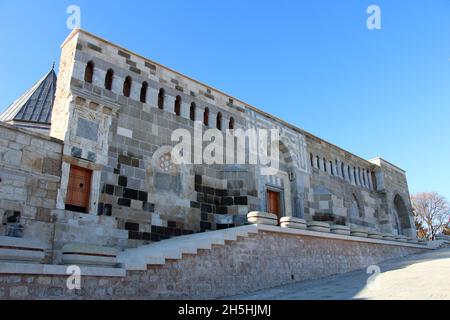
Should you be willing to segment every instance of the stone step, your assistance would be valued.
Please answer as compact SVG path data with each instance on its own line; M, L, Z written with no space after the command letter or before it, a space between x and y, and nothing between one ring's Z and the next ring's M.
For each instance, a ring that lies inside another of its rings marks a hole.
M0 236L0 261L15 262L21 263L23 262L30 263L34 263L38 264L42 262L45 256L45 246L33 240L29 240L24 238L19 238Z
M148 265L164 265L167 260L179 260L183 258L183 254L198 254L198 250L211 250L213 246L222 246L229 242L237 241L239 237L248 237L250 233L258 233L257 227L253 226L245 226L229 229L182 236L151 244L136 248L125 250L118 255L118 261L120 266L129 270L146 270Z

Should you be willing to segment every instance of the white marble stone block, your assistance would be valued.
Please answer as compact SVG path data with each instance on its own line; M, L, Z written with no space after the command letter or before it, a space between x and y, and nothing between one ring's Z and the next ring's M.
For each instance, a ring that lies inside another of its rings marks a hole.
M114 267L117 263L118 249L100 246L88 244L66 244L62 250L62 260L63 264L68 265L80 265L97 266L101 266Z
M350 227L342 225L332 225L331 228L331 233L343 235L345 235L349 236L351 233Z
M256 211L257 212L250 212L247 216L248 222L251 224L259 224L274 225L274 226L278 225L278 220L276 215L268 213Z
M330 233L331 230L330 225L329 223L325 222L313 221L311 221L307 223L307 229L313 231L321 232Z
M5 237L1 236L0 239L0 261L14 262L37 263L41 263L45 257L45 253L44 246L37 242L22 238Z
M383 240L391 241L395 241L396 240L396 236L392 234L383 234Z
M368 233L367 229L358 227L353 227L355 228L351 228L351 236L367 238L368 237Z
M377 231L373 230L369 230L368 233L368 238L375 239L383 239L383 238L382 234Z
M281 227L285 228L298 229L303 229L303 230L307 228L307 221L299 218L291 217L284 217L280 219Z

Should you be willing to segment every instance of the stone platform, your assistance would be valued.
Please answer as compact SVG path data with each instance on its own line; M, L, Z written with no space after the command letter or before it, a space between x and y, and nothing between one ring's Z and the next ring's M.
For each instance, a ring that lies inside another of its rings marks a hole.
M284 228L266 225L250 225L237 228L181 237L171 240L172 244L150 245L138 248L139 252L123 251L118 258L123 268L104 268L86 267L82 268L81 290L72 291L66 288L66 266L7 264L0 264L0 299L211 299L252 292L277 286L349 272L388 260L431 251L427 246L402 242L356 237L306 230Z

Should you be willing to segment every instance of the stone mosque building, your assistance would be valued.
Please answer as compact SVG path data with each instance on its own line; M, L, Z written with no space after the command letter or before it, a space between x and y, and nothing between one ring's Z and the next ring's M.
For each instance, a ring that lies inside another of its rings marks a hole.
M274 229L281 222L304 225L305 232L328 232L382 241L401 241L405 246L418 247L413 216L405 171L381 158L366 160L227 94L83 30L74 30L63 43L58 77L53 69L0 115L0 211L0 235L10 239L27 239L42 244L44 254L42 263L61 265L67 244L83 244L123 251L172 240L182 236L206 235L248 226L251 215L259 224L272 219ZM261 165L237 164L178 164L171 158L171 135L174 130L182 128L194 133L195 124L203 129L214 128L220 130L279 129L279 144L280 170L274 175L261 175Z

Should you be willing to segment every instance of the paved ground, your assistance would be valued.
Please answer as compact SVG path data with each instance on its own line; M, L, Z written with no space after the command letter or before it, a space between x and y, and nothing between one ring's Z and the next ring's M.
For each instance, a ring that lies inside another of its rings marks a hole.
M395 299L416 300L441 299L450 300L450 248L446 248L419 255L415 255L401 260L390 261L379 265L381 271L368 285L368 278L372 276L364 270L334 276L318 280L299 283L262 291L251 294L232 297L228 299L259 300L334 300L367 299L384 300Z

